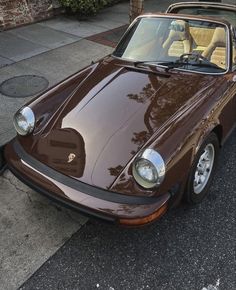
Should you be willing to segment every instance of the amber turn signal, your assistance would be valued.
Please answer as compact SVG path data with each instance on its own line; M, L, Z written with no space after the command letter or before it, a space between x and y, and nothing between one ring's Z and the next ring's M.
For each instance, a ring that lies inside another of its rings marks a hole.
M155 220L161 217L167 210L167 203L166 203L161 207L157 210L157 211L150 215L142 218L128 219L119 219L119 223L122 225L131 226L139 226L144 225L150 223Z

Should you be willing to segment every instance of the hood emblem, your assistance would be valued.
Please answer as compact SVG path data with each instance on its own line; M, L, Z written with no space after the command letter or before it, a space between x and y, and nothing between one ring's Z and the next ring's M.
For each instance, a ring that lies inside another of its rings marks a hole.
M68 156L68 157L67 163L71 163L75 158L77 156L73 153L70 153Z

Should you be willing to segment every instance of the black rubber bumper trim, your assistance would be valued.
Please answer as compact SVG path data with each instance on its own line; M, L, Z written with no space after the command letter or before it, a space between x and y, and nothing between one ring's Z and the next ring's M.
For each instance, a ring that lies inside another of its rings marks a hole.
M82 182L70 177L63 174L55 170L40 162L25 152L19 142L18 142L16 138L13 142L13 147L18 156L28 164L35 169L45 175L69 187L91 196L104 200L115 203L127 204L136 205L146 205L156 203L159 201L159 197L145 197L126 195L121 194L102 189Z
M7 166L6 167L6 162L4 156L4 149L5 145L0 145L0 175L3 174L3 173L5 170Z
M88 209L80 205L79 204L57 195L43 188L38 186L34 183L24 176L18 171L10 165L8 163L7 167L18 179L24 183L37 192L48 198L53 201L63 206L71 209L83 214L84 215L90 218L93 217L98 218L110 223L116 223L117 219L114 217L109 216L98 212L97 211Z

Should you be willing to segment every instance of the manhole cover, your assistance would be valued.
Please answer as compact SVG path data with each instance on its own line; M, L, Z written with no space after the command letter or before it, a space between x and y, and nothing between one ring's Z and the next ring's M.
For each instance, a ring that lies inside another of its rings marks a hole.
M21 98L31 96L36 94L46 89L47 88L49 83L48 80L41 76L33 75L22 75L24 76L20 76L14 77L3 82L0 86L0 92L5 95L9 97Z

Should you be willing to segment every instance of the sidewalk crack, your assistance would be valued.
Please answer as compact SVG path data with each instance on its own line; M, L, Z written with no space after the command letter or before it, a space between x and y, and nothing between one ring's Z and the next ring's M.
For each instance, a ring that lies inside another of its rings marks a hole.
M13 182L12 181L10 178L3 175L2 178L8 182L17 190L23 193L27 194L27 195L29 199L31 203L32 202L31 198L29 196L29 192L26 190L22 189L19 187Z

